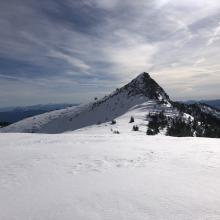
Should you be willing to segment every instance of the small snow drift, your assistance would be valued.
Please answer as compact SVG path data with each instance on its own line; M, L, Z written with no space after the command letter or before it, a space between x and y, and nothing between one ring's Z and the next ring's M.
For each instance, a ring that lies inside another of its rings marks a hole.
M39 115L34 117L31 117L1 129L0 132L16 132L39 133L59 133L71 131L93 125L99 125L114 120L118 120L117 126L119 126L118 130L124 132L128 130L135 130L128 123L132 115L137 121L138 131L153 135L161 133L173 136L193 136L216 137L220 137L220 112L217 110L210 107L199 104L187 105L171 101L169 97L163 89L152 79L148 73L144 72L139 75L128 84L101 99L86 105L76 107L72 107ZM162 118L157 116L162 114ZM155 123L151 123L153 119ZM152 127L148 127L149 123Z

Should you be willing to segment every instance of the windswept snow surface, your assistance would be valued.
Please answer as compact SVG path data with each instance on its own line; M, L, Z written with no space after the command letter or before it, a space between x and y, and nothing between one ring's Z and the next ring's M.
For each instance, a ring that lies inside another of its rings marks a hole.
M127 92L123 92L117 95L109 96L107 100L101 100L101 104L97 103L92 103L76 107L72 107L43 114L33 117L28 118L16 123L2 129L3 132L25 132L32 133L30 132L39 133L58 133L75 130L81 128L92 125L109 121L123 114L128 111L132 107L147 101L149 100L145 97L141 96L135 96L127 99Z
M188 219L205 219L216 220L220 218L220 139L192 138L176 138L161 136L147 136L140 132L123 132L118 135L112 133L106 123L99 126L92 126L72 132L54 135L45 134L5 133L0 134L0 220L7 220L74 220L121 220Z
M153 113L158 112L164 110L167 116L177 115L180 113L172 107L167 106L167 104L161 104L154 100L149 100L148 98L138 95L127 99L127 93L121 93L116 96L113 96L104 101L100 104L94 105L94 103L89 104L55 111L28 118L13 124L1 129L0 132L16 132L39 133L60 133L68 131L72 131L78 129L88 126L100 124L100 123L111 122L112 118L117 120L126 117L127 123L131 116L135 116L138 115L138 118L143 120L139 121L139 125L146 124L146 118L149 113Z

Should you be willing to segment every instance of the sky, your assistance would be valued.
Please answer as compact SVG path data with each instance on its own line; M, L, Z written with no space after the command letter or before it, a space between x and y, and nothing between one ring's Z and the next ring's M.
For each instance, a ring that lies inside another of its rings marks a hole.
M142 72L147 72L162 86L172 99L177 100L202 99L216 99L220 97L220 0L141 0L135 1L129 0L20 0L0 0L0 107L36 104L55 103L84 103L96 97L101 97L128 82Z

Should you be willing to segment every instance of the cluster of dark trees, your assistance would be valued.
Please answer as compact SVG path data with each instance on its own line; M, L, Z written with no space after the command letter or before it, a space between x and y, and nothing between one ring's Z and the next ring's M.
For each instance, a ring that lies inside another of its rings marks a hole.
M220 138L220 119L211 114L207 113L202 110L203 106L204 108L208 105L205 105L201 106L201 104L196 104L188 105L181 103L176 102L172 104L175 106L173 107L175 107L182 112L185 112L193 116L194 120L191 123L191 125L193 129L196 133L196 136L201 137L207 137L216 138ZM213 108L209 106L208 106L214 110L217 110Z
M148 117L149 122L147 131L147 135L155 135L159 133L159 131L166 127L166 135L170 136L183 137L191 137L189 136L203 137L220 138L220 120L209 114L204 113L198 108L194 108L189 110L186 112L193 116L193 119L183 117L183 114L180 113L180 115L176 117L170 118L172 117L167 117L165 116L163 111L158 114L150 115Z
M165 113L161 112L158 114L149 114L148 118L149 122L148 124L147 135L155 135L159 133L159 131L163 129L167 124L167 119L164 114Z
M181 137L193 137L191 136L201 137L220 138L220 119L217 118L210 114L203 112L199 106L195 104L190 106L180 103L175 103L175 107L179 110L180 114L174 117L168 117L164 114L164 110L159 113L149 114L147 120L149 121L148 126L146 133L148 135L156 135L162 130L166 128L166 135L170 136ZM132 130L135 131L139 131L139 127L137 125L133 125ZM133 123L135 121L133 116L131 116L129 123ZM187 113L194 118L189 117L185 117L183 112ZM116 120L112 120L111 125L116 124Z

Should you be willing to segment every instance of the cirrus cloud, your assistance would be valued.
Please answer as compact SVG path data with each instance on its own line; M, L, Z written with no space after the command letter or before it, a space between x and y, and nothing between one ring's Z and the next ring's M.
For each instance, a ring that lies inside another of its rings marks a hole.
M101 95L110 91L114 88L123 84L143 71L148 71L161 83L174 99L217 98L220 91L216 83L220 83L219 60L220 41L219 43L220 2L216 0L181 1L175 0L141 0L137 2L126 0L122 1L116 0L62 0L35 1L21 0L18 6L17 0L9 0L1 3L0 14L0 56L1 106L38 103L39 99L28 91L32 88L36 91L44 91L42 102L74 102L85 101L95 95ZM29 96L24 94L25 90Z

